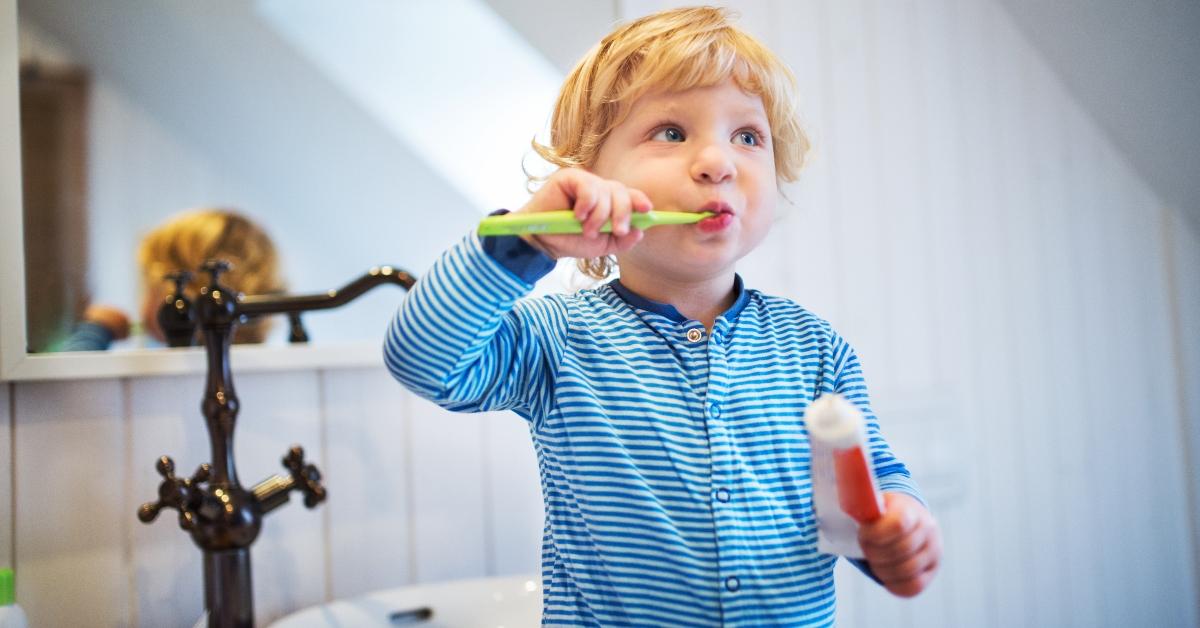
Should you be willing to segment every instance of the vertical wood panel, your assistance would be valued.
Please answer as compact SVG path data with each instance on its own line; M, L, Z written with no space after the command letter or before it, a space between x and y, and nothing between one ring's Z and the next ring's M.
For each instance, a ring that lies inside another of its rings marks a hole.
M1092 434L1093 439L1092 462L1095 470L1108 469L1108 473L1092 473L1092 489L1097 508L1092 531L1094 547L1099 548L1099 577L1093 582L1095 594L1100 598L1105 625L1120 626L1129 599L1122 582L1126 561L1125 537L1123 530L1127 476L1121 471L1128 462L1122 441L1113 434L1113 428L1120 423L1120 405L1124 395L1114 383L1113 376L1120 372L1120 344L1112 333L1119 328L1119 296L1121 288L1111 283L1113 268L1111 253L1114 212L1102 139L1098 137L1093 121L1088 117L1081 117L1080 127L1083 135L1081 146L1091 157L1087 163L1089 185L1087 211L1089 218L1089 261L1084 280L1088 293L1087 340L1092 349L1092 359L1088 373L1095 401Z
M890 309L876 313L887 326L892 355L891 371L875 377L875 386L886 385L899 389L925 389L933 385L933 330L927 323L932 316L929 254L931 250L928 175L932 151L927 139L931 130L923 125L920 107L928 98L919 46L915 0L873 0L867 4L866 30L877 86L874 108L878 132L871 142L879 176L877 209L884 247L877 253L863 251L884 269L887 302L891 304Z
M889 224L879 209L878 189L879 171L874 156L879 127L872 115L876 94L868 66L868 44L864 30L866 17L861 1L831 3L827 8L831 69L829 139L830 166L832 174L832 206L838 217L835 241L848 250L836 272L839 305L838 319L831 322L856 348L864 363L864 370L869 382L875 373L891 372L892 362L888 353L888 334L882 322L890 313L882 261L888 257L883 234Z
M1035 488L1041 509L1049 505L1038 528L1038 545L1052 547L1057 559L1039 564L1038 585L1050 607L1039 610L1038 618L1047 625L1076 626L1081 614L1069 610L1087 603L1085 586L1070 567L1081 559L1088 546L1076 529L1074 513L1085 507L1085 497L1077 488L1088 484L1079 444L1079 432L1086 428L1079 404L1083 393L1076 363L1078 357L1070 339L1078 321L1078 300L1071 297L1077 289L1071 273L1074 232L1067 205L1073 202L1067 182L1068 137L1063 133L1066 97L1051 74L1036 57L1026 59L1027 92L1036 95L1029 133L1033 176L1037 198L1033 237L1040 253L1037 271L1042 292L1039 297L1041 319L1037 322L1043 336L1039 341L1040 398L1035 404L1043 425L1034 427L1037 443L1031 443L1032 459L1041 472Z
M281 462L291 445L298 444L304 448L306 461L320 465L325 456L321 441L319 383L318 372L245 373L237 377L237 392L242 403L235 445L242 482L248 488L274 474L287 474ZM284 614L324 601L328 574L324 544L326 540L325 519L320 509L330 507L325 503L312 510L304 508L302 496L294 493L291 501L265 517L260 535L252 551L254 575L256 621L263 624Z
M26 383L15 385L14 474L17 595L33 626L120 626L132 623L129 600L130 584L124 529L132 513L121 484L127 455L121 386L116 380L80 382Z
M1128 171L1123 169L1122 185L1126 207L1134 210L1124 212L1124 222L1134 258L1129 265L1128 279L1133 290L1142 296L1131 300L1133 323L1131 338L1136 355L1135 374L1130 383L1133 394L1133 415L1144 414L1147 424L1137 433L1139 463L1130 470L1134 490L1139 499L1133 515L1135 530L1163 530L1167 538L1190 539L1187 526L1188 515L1186 486L1187 470L1182 464L1177 438L1176 409L1168 388L1159 383L1171 381L1156 374L1171 363L1170 327L1160 322L1171 320L1167 296L1165 243L1161 240L1163 215L1153 194ZM1185 586L1193 579L1187 556L1195 556L1197 549L1189 543L1192 551L1173 552L1163 543L1154 543L1137 553L1137 579L1140 589L1139 610L1146 621L1158 625L1186 625L1186 610L1172 601L1191 598L1196 587Z
M200 375L131 379L128 385L130 438L130 510L123 514L132 539L133 586L137 589L137 614L140 626L189 627L204 611L204 587L202 554L187 532L179 528L178 512L165 509L148 525L136 520L136 508L142 504L156 501L162 478L155 469L158 458L166 454L174 461L176 476L191 477L201 463L211 462L209 441L200 405L204 389L204 378Z
M1169 274L1167 281L1171 306L1176 317L1173 321L1170 340L1175 346L1155 353L1160 356L1172 356L1175 372L1170 383L1160 381L1158 390L1164 399L1170 398L1168 414L1173 417L1171 431L1178 435L1179 445L1174 453L1181 458L1177 466L1182 468L1183 497L1177 497L1185 514L1175 525L1183 528L1190 537L1191 552L1182 552L1174 559L1183 562L1179 586L1190 592L1181 599L1191 599L1192 603L1183 605L1177 614L1183 617L1182 625L1197 625L1200 621L1200 341L1200 266L1200 238L1190 222L1175 209L1163 209L1164 227L1162 239L1168 252ZM1173 473L1172 468L1160 468L1160 473Z
M788 253L774 258L773 263L783 274L784 294L819 316L828 319L837 319L835 271L839 266L842 253L833 236L835 215L830 196L831 171L828 150L829 113L824 106L829 93L827 55L828 35L824 28L824 0L805 0L801 2L777 2L773 4L773 48L792 68L797 78L799 114L811 145L806 165L797 182L784 185L784 193L789 201L780 207L781 218L772 231L780 232Z
M1005 185L1011 192L1008 206L1002 210L1009 216L1008 264L1010 289L1015 291L1008 307L1011 317L1011 360L1008 367L1013 371L1019 402L1012 407L1010 420L1017 428L1022 447L1012 479L1019 485L1017 498L1023 507L1019 568L1027 573L1026 622L1030 625L1061 625L1060 610L1053 593L1057 586L1053 568L1062 560L1053 536L1059 525L1055 491L1057 486L1047 468L1054 451L1056 426L1048 408L1050 392L1047 387L1057 370L1048 356L1046 329L1048 295L1045 278L1045 250L1041 240L1040 217L1046 209L1038 171L1044 134L1038 131L1043 105L1031 66L1037 61L1032 48L1017 32L1006 14L999 12L998 49L1008 70L1008 80L998 85L1002 99L1010 104L1003 134L1013 139L1005 152L1004 170L1011 175Z
M989 158L994 137L986 131L995 128L995 111L986 86L992 79L987 58L989 52L984 7L979 1L956 3L958 19L956 33L961 118L959 158L963 168L963 193L961 201L964 280L961 296L965 303L966 324L965 361L968 378L964 387L964 409L974 428L971 450L976 456L977 517L973 530L984 570L985 626L1006 625L998 617L998 606L1007 603L1012 580L1001 568L1013 549L1003 544L1001 525L992 515L991 507L1008 508L996 495L998 450L1009 446L995 410L993 367L1000 359L996 335L999 325L995 293L1000 289L994 268L988 264L997 254L991 221L996 215L994 204L990 202L994 169Z
M325 400L324 419L328 442L326 484L329 491L330 547L333 598L341 598L412 583L411 558L412 534L409 505L412 498L412 468L409 458L412 445L406 408L406 395L401 386L382 369L328 371L324 377Z
M488 513L487 543L489 559L489 575L540 574L541 543L544 526L544 510L537 462L527 422L513 413L492 413L481 415L485 459L484 476Z
M1104 511L1099 492L1103 490L1103 481L1096 476L1104 466L1096 451L1099 436L1096 426L1103 425L1101 413L1103 386L1094 373L1101 358L1094 331L1097 314L1103 303L1091 274L1098 264L1099 252L1093 213L1095 205L1095 177L1091 167L1091 152L1077 106L1070 102L1064 116L1068 150L1069 239L1072 279L1078 307L1072 328L1075 360L1072 370L1080 377L1080 392L1075 410L1081 414L1077 436L1069 450L1077 451L1078 477L1083 479L1082 490L1085 497L1074 515L1084 521L1097 523L1078 536L1083 545L1073 572L1076 577L1082 576L1081 591L1085 603L1075 609L1079 626L1101 626L1110 614L1108 606L1110 602L1099 584L1115 575L1105 572L1101 557L1102 540L1097 533Z
M1023 206L1029 195L1020 170L1026 154L1022 138L1027 131L1019 116L1021 81L1019 64L1012 54L1014 42L1011 24L997 5L988 2L983 8L989 67L986 92L993 113L992 126L981 138L986 172L990 173L987 190L992 201L986 209L991 232L984 237L995 242L985 263L992 330L993 352L986 368L989 396L989 427L995 454L990 470L997 538L999 579L1007 596L999 601L1000 625L1032 625L1042 592L1035 589L1028 576L1036 566L1035 553L1049 552L1050 548L1033 548L1030 544L1033 525L1040 517L1027 497L1035 469L1028 450L1032 433L1028 425L1029 415L1037 410L1029 403L1028 383L1022 375L1028 370L1029 346L1037 340L1021 337L1022 314L1037 305L1027 280L1031 272L1027 262L1030 254Z
M962 54L966 42L960 41L962 4L952 0L917 2L917 42L926 93L920 111L929 148L929 221L932 259L930 277L933 309L928 323L935 331L930 349L937 368L937 382L943 394L952 397L954 414L951 418L958 438L950 442L962 463L948 471L962 483L963 494L951 510L935 510L944 537L944 559L938 581L946 601L944 617L937 619L917 618L929 625L987 626L989 571L981 538L984 501L978 489L982 469L971 461L979 460L978 422L972 412L971 373L976 354L968 327L972 262L967 233L969 203L965 187L965 152Z
M1121 428L1133 417L1154 411L1142 375L1146 368L1141 316L1142 302L1148 297L1146 283L1137 283L1137 268L1153 253L1142 246L1139 231L1152 222L1155 215L1152 208L1139 207L1137 187L1129 177L1119 154L1106 138L1103 156L1106 167L1107 193L1113 210L1107 238L1110 263L1108 277L1110 297L1116 317L1108 336L1116 351L1109 380L1123 379L1126 383L1115 388L1114 413L1108 437L1114 440L1123 457L1119 468L1120 482L1116 487L1125 503L1118 516L1114 518L1114 537L1128 538L1129 531L1146 529L1146 513L1155 508L1171 508L1173 506L1152 504L1148 499L1147 468L1154 464L1150 457L1149 441L1154 437L1160 417L1145 417L1141 429L1131 430ZM1122 578L1128 582L1125 588L1126 601L1113 620L1124 625L1143 622L1164 625L1150 620L1156 615L1154 572L1169 570L1169 565L1151 565L1149 560L1154 551L1152 547L1142 547L1126 542L1121 544Z
M485 576L487 571L486 520L482 432L481 422L489 416L450 413L421 398L406 393L405 410L411 425L412 528L414 537L413 578L419 583Z
M1046 479L1059 487L1055 500L1056 512L1051 513L1051 542L1058 547L1059 561L1043 566L1056 584L1059 605L1069 608L1085 603L1080 598L1079 580L1071 578L1069 566L1076 561L1081 548L1063 516L1081 505L1079 492L1070 488L1085 484L1087 478L1077 473L1083 467L1073 463L1079 451L1077 436L1081 427L1077 401L1082 394L1076 370L1067 366L1075 360L1074 347L1068 342L1077 319L1076 304L1070 296L1074 288L1070 272L1071 260L1069 241L1071 234L1067 205L1070 201L1065 182L1067 149L1062 127L1064 111L1054 81L1038 63L1032 66L1032 89L1043 96L1035 116L1035 126L1029 131L1032 138L1041 138L1034 165L1042 202L1039 206L1039 242L1043 263L1043 311L1045 332L1044 367L1055 376L1048 378L1052 391L1046 402L1046 438L1056 445L1041 466ZM1075 614L1060 613L1059 620L1061 626L1075 626Z

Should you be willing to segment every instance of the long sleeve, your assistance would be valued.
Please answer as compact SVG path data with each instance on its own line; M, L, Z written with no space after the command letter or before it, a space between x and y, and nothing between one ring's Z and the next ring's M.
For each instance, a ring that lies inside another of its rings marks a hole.
M909 494L924 504L925 501L906 466L893 453L881 433L879 423L871 407L868 390L859 360L853 348L840 336L835 334L833 351L835 379L834 390L856 405L863 413L867 424L867 437L872 459L872 463L881 491L894 491Z
M893 453L881 434L877 418L871 408L868 390L859 360L853 348L840 336L834 334L834 369L835 375L834 390L856 405L863 412L867 425L867 436L872 458L872 464L881 492L901 492L912 496L922 503L927 505L907 468ZM877 583L882 583L866 561L861 559L847 559L857 568Z
M537 277L549 271L544 255L509 239L499 251L493 244L488 251L473 233L445 252L406 296L388 330L384 348L385 363L392 375L409 389L449 410L471 412L512 409L531 420L552 404L553 381L566 331L565 307L560 296L524 300Z
M99 351L108 349L112 344L114 340L113 332L99 323L84 321L77 324L71 335L59 346L54 350L59 351Z

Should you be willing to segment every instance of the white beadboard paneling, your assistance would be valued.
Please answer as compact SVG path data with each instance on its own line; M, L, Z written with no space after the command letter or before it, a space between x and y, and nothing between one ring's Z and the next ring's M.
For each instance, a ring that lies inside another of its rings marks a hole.
M330 523L329 550L333 598L343 598L412 583L412 541L411 510L413 478L410 457L412 447L406 401L407 393L384 369L357 370L329 371L323 375L325 429L327 436L328 469L323 469L329 497L326 507Z
M1067 226L1063 233L1069 254L1070 288L1075 306L1069 332L1072 359L1064 374L1069 383L1074 379L1077 396L1071 399L1067 416L1073 419L1073 438L1067 441L1062 453L1071 457L1080 497L1069 512L1085 521L1097 521L1101 514L1094 491L1101 483L1096 480L1094 469L1099 468L1095 453L1096 434L1093 426L1099 424L1097 391L1090 375L1090 365L1095 358L1095 344L1089 337L1088 322L1093 316L1094 303L1089 300L1091 291L1086 278L1088 270L1094 263L1094 246L1087 236L1088 209L1080 206L1079 198L1090 188L1090 177L1087 172L1087 149L1080 147L1076 121L1078 113L1073 107L1067 107L1062 120L1067 131L1069 196ZM1088 533L1074 535L1078 538L1072 575L1087 574L1092 578L1104 578L1099 569L1099 553L1095 551L1098 537L1089 529ZM1101 618L1107 615L1095 599L1099 587L1086 579L1080 584L1078 593L1084 605L1077 607L1077 626L1101 625ZM1091 202L1090 196L1085 196L1085 202Z
M192 540L190 534L179 528L177 510L162 510L154 522L147 525L136 519L136 508L145 503L157 501L159 486L162 480L155 467L160 456L167 455L175 462L175 475L190 478L199 465L211 461L209 441L200 405L204 389L204 378L200 376L176 376L134 379L127 383L130 433L130 504L133 508L126 515L132 541L133 584L137 591L137 613L140 626L189 626L204 610L204 588L202 553Z
M537 462L527 421L512 412L482 414L483 443L485 455L488 520L489 575L540 573L542 535L544 527L544 510Z
M486 417L480 415L451 413L421 398L406 393L405 413L409 417L411 433L411 474L413 549L413 578L416 583L486 576L486 516L484 487L487 470L484 465L481 421Z
M1159 356L1172 355L1175 371L1170 389L1163 385L1158 392L1165 399L1169 397L1167 414L1172 416L1172 433L1178 434L1180 463L1184 496L1178 498L1185 517L1175 525L1187 525L1190 536L1191 551L1176 554L1183 564L1180 585L1194 603L1183 605L1178 614L1184 619L1180 625L1197 625L1200 621L1200 555L1200 340L1200 237L1181 213L1168 207L1162 211L1164 228L1163 238L1169 261L1169 277L1170 303L1175 315L1170 342L1175 346L1154 353ZM1158 473L1167 474L1174 473L1171 468L1160 468Z
M1169 537L1189 540L1186 499L1186 468L1182 463L1180 447L1171 445L1177 432L1176 405L1155 371L1168 364L1170 327L1158 321L1169 321L1166 249L1161 237L1163 215L1157 199L1128 171L1123 169L1122 186L1125 204L1138 210L1123 213L1123 234L1134 257L1127 266L1125 280L1134 294L1129 303L1132 320L1129 337L1133 352L1130 405L1126 416L1144 415L1146 423L1144 428L1133 432L1130 439L1135 444L1139 461L1127 468L1134 498L1131 513L1133 530L1164 530ZM1162 543L1154 543L1135 553L1131 580L1137 585L1137 608L1143 620L1156 625L1185 625L1185 614L1171 601L1186 598L1196 589L1188 586L1193 577L1188 559L1196 551L1172 551Z
M831 173L831 208L838 216L834 240L847 250L834 273L838 290L839 316L830 322L855 347L863 362L868 381L873 381L873 373L891 373L892 363L888 349L888 332L883 321L889 314L885 274L881 266L887 255L884 235L889 223L877 197L880 163L874 159L880 128L872 117L875 88L869 75L868 44L864 30L865 10L862 1L829 3L824 13L830 40L829 62L833 79L829 87L827 142Z
M12 455L13 451L12 429L13 425L10 409L11 394L11 384L0 381L0 567L11 567L13 563L12 549L13 545L13 472L14 468Z
M947 419L958 436L951 441L957 464L949 473L960 482L960 501L945 509L932 504L943 533L944 553L938 581L946 601L943 618L917 618L929 625L986 626L988 574L983 543L979 543L985 514L978 486L983 469L970 461L979 461L979 426L974 409L970 374L976 355L969 336L970 250L966 234L968 199L964 184L965 168L962 159L968 147L962 136L965 112L960 92L964 79L959 25L964 6L955 0L931 0L916 3L916 42L925 92L918 118L924 122L924 142L929 145L928 194L931 270L927 280L931 288L932 311L928 323L934 330L930 348L935 361L935 385L939 393L954 399ZM918 482L928 482L926 478L916 475Z
M1043 555L1053 555L1053 548L1032 547L1031 533L1039 518L1028 498L1037 467L1030 459L1029 442L1038 436L1028 428L1028 418L1037 411L1030 402L1024 374L1037 366L1026 345L1037 344L1038 338L1023 335L1021 325L1024 312L1037 305L1028 282L1030 247L1026 231L1027 181L1018 165L1024 162L1027 148L1023 140L1027 127L1021 116L1022 77L1013 28L1006 16L993 2L983 5L987 71L985 92L991 105L992 126L980 136L985 171L989 173L987 191L991 203L985 209L990 232L983 236L995 246L986 252L989 329L994 343L984 372L988 388L989 439L995 452L990 466L993 508L990 515L995 523L997 574L1005 595L998 600L999 625L1031 625L1037 621L1038 605L1045 592L1035 589L1030 576Z
M784 193L792 204L785 203L780 209L781 219L772 229L785 235L787 254L773 258L772 262L782 273L786 290L784 294L822 318L837 318L836 290L834 272L842 254L833 237L835 214L830 198L831 175L826 143L828 113L824 106L828 76L823 61L829 38L823 29L822 4L812 1L775 3L771 46L791 67L797 78L799 112L811 145L806 165L797 182L784 186Z
M1021 171L1032 191L1023 218L1030 231L1022 237L1031 244L1036 261L1024 268L1027 280L1037 287L1026 307L1020 308L1023 344L1027 349L1022 386L1031 399L1025 414L1029 502L1034 519L1029 543L1035 550L1036 568L1029 576L1038 595L1032 616L1047 625L1070 626L1075 616L1063 602L1073 556L1069 537L1073 521L1064 505L1075 499L1086 478L1077 476L1064 450L1079 428L1073 420L1079 416L1068 401L1080 394L1074 380L1061 367L1072 359L1065 342L1076 315L1063 295L1070 291L1063 241L1072 237L1068 225L1064 223L1064 139L1059 130L1063 113L1055 100L1062 95L1056 91L1055 79L1022 40L1023 86L1020 99L1026 130L1028 160L1022 163Z
M882 231L880 251L864 251L864 256L877 257L876 264L885 269L885 297L891 307L877 316L886 317L890 349L893 359L885 379L876 376L875 385L888 384L900 389L926 389L933 383L934 355L932 340L935 332L926 322L931 318L932 288L930 281L930 212L927 170L930 166L930 147L924 139L931 130L921 124L920 108L926 92L918 46L914 0L872 0L864 6L867 10L865 30L874 82L874 115L879 131L873 145L879 178L877 210Z
M955 228L950 246L954 255L943 258L952 290L942 307L963 314L951 320L950 337L950 363L955 365L963 402L963 421L973 464L964 472L971 478L966 526L947 531L947 562L953 565L946 575L958 582L978 582L972 591L977 594L964 600L963 616L978 623L962 625L996 626L994 607L999 596L995 562L1002 553L994 551L996 526L987 507L992 503L992 450L999 445L990 437L987 392L990 384L981 372L985 363L994 359L992 346L981 342L995 327L980 318L982 286L981 259L991 253L984 248L990 229L984 226L990 208L985 206L983 188L988 185L986 168L982 165L981 130L988 127L988 101L981 78L986 51L981 40L982 19L980 2L950 2L952 70L957 105L954 185L957 192L944 219Z
M17 596L34 626L121 626L136 623L131 613L129 569L125 531L133 513L125 492L123 469L128 456L121 384L114 379L86 382L24 383L14 386L15 441L14 472Z
M319 372L258 373L235 376L235 387L241 403L235 440L239 479L248 488L274 474L287 474L281 461L293 444L304 447L306 461L321 467L325 458L320 427ZM304 507L302 494L293 493L290 502L265 516L260 534L252 549L256 621L261 624L304 607L325 601L327 568L324 548L326 520L321 510L330 506L325 502L311 510Z
M1020 612L1010 615L1022 625L1057 625L1057 606L1050 592L1055 584L1047 577L1048 568L1059 561L1058 550L1048 539L1047 527L1054 525L1051 486L1042 473L1046 439L1044 395L1038 392L1053 372L1044 358L1044 340L1041 253L1036 240L1036 196L1031 167L1031 119L1035 108L1026 59L1033 53L1019 36L1007 14L993 3L986 14L992 23L993 67L996 74L992 94L1000 115L995 138L998 207L1004 247L1000 251L1005 298L1003 335L1005 379L997 382L1006 402L998 419L1014 447L1000 452L995 484L1004 489L1004 512L1000 514L1014 553L1007 558L1013 573L1023 574L1022 583L1014 589L1021 598Z

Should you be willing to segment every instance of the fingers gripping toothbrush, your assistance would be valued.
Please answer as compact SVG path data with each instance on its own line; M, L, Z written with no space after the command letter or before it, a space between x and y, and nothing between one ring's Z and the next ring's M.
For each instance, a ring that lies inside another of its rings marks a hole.
M863 557L857 541L857 526L878 520L883 515L883 502L871 465L864 417L857 407L838 394L826 394L814 401L806 411L805 420L812 448L813 490L818 522L818 546L821 551L857 558Z
M582 225L570 210L545 212L513 213L483 218L478 229L478 235L483 236L535 234L572 234L583 233ZM642 230L661 225L679 225L694 224L715 214L707 212L648 211L630 213L630 227ZM607 221L600 228L600 232L611 232L612 228L611 221Z

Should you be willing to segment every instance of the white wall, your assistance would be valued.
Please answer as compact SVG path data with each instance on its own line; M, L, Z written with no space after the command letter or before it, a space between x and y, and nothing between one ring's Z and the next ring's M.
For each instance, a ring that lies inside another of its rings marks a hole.
M830 319L858 348L886 434L925 488L946 535L945 565L930 591L913 601L894 600L851 570L839 572L840 626L1195 626L1198 620L1196 451L1200 450L1200 238L1159 202L991 0L767 0L739 3L745 25L783 55L797 72L818 153L803 181L787 190L797 205L742 268L750 285L790 296ZM239 375L238 457L247 484L273 473L287 445L299 441L325 473L331 501L312 512L294 503L269 516L254 555L259 614L263 620L326 599L412 582L536 570L541 514L533 457L522 421L514 416L449 416L394 386L378 368ZM0 466L0 516L12 482L12 556L0 533L0 558L16 566L19 598L37 625L186 625L200 610L200 555L167 515L150 527L135 521L136 506L155 496L154 458L167 452L186 473L207 457L198 405L201 377L12 384L0 389L0 414L14 459ZM658 3L621 2L625 15L640 14Z

